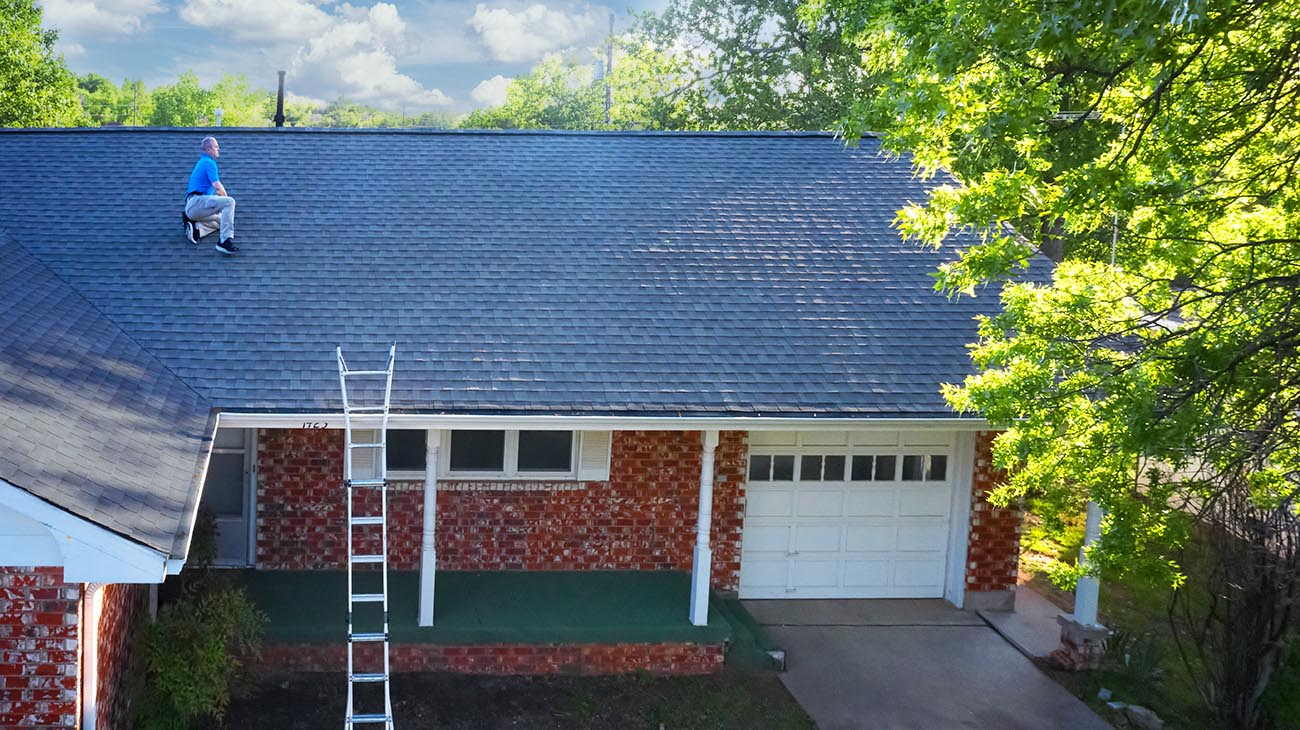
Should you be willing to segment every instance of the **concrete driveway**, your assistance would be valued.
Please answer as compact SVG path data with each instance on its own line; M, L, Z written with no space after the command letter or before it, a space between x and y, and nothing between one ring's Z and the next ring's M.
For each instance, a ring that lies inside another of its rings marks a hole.
M974 614L961 611L942 600L800 601L745 601L746 608L786 653L787 665L782 681L822 730L1111 730L1111 726L1043 673Z

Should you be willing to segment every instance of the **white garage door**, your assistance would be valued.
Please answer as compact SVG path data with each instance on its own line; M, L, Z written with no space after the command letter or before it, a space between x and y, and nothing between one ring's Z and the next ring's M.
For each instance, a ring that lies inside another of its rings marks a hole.
M913 436L899 433L809 433L795 434L752 434L741 564L740 595L745 598L911 598L943 597L952 503L951 440L947 434Z

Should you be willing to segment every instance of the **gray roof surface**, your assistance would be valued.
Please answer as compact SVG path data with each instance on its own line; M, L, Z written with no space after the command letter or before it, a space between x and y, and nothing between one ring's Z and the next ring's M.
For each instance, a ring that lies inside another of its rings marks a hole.
M907 161L882 157L873 138L854 150L824 133L512 133L291 130L221 130L221 179L237 201L238 258L226 259L212 250L215 235L196 248L182 240L178 215L202 130L0 131L0 226L59 281L60 301L75 291L150 361L219 410L312 411L340 407L333 347L341 343L354 366L379 365L389 339L399 343L393 404L409 412L878 417L952 417L938 392L939 383L960 381L971 369L965 345L975 339L974 315L995 311L997 295L949 299L933 290L933 270L955 254L902 242L890 223L905 203L923 201L931 184L915 177ZM67 328L67 314L42 306L0 332L6 350L46 326ZM86 398L84 378L64 384L70 400ZM0 298L8 308L28 296L7 287ZM189 430L159 419L157 431Z

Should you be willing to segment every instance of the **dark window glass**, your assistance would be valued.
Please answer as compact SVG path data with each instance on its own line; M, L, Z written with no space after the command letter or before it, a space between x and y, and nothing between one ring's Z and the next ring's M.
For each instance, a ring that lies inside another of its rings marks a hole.
M891 481L896 478L895 474L897 457L891 455L889 456L877 456L875 459L874 479L878 481Z
M800 470L800 479L806 481L816 481L821 479L822 456L815 456L805 455L801 457Z
M868 481L872 479L873 461L873 457L869 455L855 455L852 459L851 480L858 481Z
M933 455L929 457L929 469L925 478L931 481L942 481L946 479L946 467L947 457L944 455Z
M450 466L451 471L467 471L500 472L504 471L504 453L505 431L496 430L492 431L453 431L451 435Z
M569 431L520 431L518 437L518 470L522 472L567 472L571 470L573 432Z
M924 471L924 456L916 455L908 455L903 457L902 481L919 481L923 479Z
M244 486L244 453L215 453L211 455L201 501L201 508L217 516L241 516L243 512Z
M824 480L829 481L842 481L844 478L846 457L841 455L829 455L824 458Z
M387 434L387 466L388 470L407 471L424 471L426 467L426 441L427 431L421 430L390 430Z
M769 481L771 472L771 457L764 455L753 455L750 460L749 481Z
M773 457L773 481L792 481L794 477L795 456L791 455L778 455Z

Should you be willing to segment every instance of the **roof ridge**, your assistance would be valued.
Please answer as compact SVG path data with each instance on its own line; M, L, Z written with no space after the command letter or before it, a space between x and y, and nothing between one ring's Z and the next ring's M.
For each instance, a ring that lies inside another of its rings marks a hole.
M119 134L176 133L195 134L200 132L225 134L236 133L375 135L482 136L518 137L537 136L576 137L667 137L732 138L810 138L843 139L838 132L809 130L569 130L547 129L450 129L426 127L364 128L298 127L142 127L111 126L70 128L58 127L35 128L31 127L0 128L0 135L35 134L51 135L62 134ZM880 138L876 132L865 132L863 138Z

